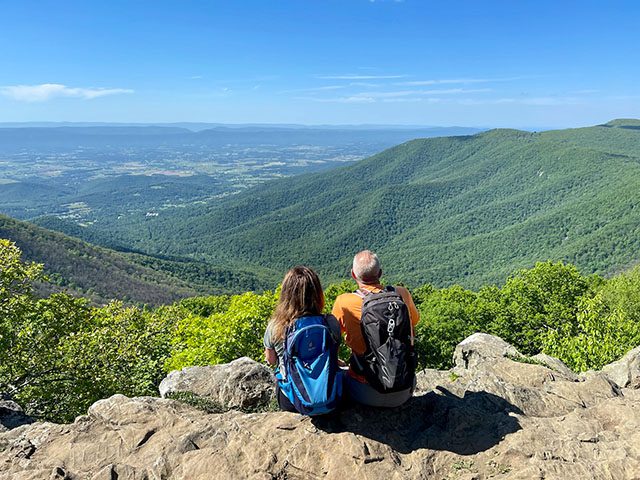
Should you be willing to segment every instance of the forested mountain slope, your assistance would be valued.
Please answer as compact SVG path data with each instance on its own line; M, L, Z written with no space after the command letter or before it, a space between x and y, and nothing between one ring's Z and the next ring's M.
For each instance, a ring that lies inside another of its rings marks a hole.
M601 126L537 133L501 129L463 137L444 137L410 141L355 164L327 172L273 181L232 197L210 207L147 219L144 239L127 232L135 248L151 252L160 248L164 254L197 257L216 263L232 258L238 262L283 271L297 262L316 266L330 280L347 275L351 255L360 248L373 248L382 255L389 279L415 284L430 282L442 285L457 282L470 286L502 280L514 269L530 266L537 260L562 259L575 263L586 272L611 273L636 262L640 256L640 193L640 131L637 120L617 120Z
M72 293L84 295L99 303L115 299L138 303L159 304L169 303L183 297L192 296L201 292L186 282L162 272L135 263L127 256L110 250L94 246L68 236L0 215L0 237L14 241L21 248L25 260L43 263L47 274L53 282L40 284L38 289L43 293L63 289Z

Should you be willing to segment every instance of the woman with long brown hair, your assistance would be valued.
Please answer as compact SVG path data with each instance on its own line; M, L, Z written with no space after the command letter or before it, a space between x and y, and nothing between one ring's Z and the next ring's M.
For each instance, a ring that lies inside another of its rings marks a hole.
M265 358L270 365L279 367L276 376L278 380L277 392L279 405L282 410L298 412L311 415L325 413L334 408L333 400L337 394L336 405L341 393L341 374L337 365L337 350L341 340L340 325L334 316L321 314L324 307L324 295L318 275L310 268L305 266L296 266L287 272L283 280L278 304L264 334Z

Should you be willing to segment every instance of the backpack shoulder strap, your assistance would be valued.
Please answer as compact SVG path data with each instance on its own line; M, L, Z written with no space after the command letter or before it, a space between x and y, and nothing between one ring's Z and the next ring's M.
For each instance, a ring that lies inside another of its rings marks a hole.
M323 323L327 328L333 341L337 344L339 344L339 338L335 336L335 335L328 321L328 314L322 314L323 322Z
M364 289L359 289L354 292L353 293L359 297L364 300L368 294L372 293Z

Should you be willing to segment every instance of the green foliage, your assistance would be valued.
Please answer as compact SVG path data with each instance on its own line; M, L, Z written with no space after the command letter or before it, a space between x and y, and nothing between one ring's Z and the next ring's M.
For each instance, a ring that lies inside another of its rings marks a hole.
M416 299L423 320L416 329L420 365L446 369L451 366L453 350L460 341L475 332L485 332L499 336L515 346L525 355L532 355L548 349L550 332L557 332L563 338L570 338L577 333L577 317L580 303L593 295L594 289L603 284L604 280L598 277L583 277L575 267L558 262L541 262L531 269L519 271L510 277L502 288L487 286L475 292L457 286L441 289L426 286L416 291Z
M175 308L167 308L152 312L113 303L103 308L91 308L85 299L74 298L64 294L55 294L40 300L33 295L31 283L40 277L41 266L20 262L20 250L12 243L2 240L0 246L0 347L0 391L12 395L32 415L58 421L67 421L84 412L92 402L117 392L133 395L155 394L158 383L163 375L163 363L169 353L173 325L177 320Z
M422 320L416 327L416 334L418 358L420 367L441 368L450 368L454 348L458 343L471 334L478 331L485 331L493 313L489 304L478 294L458 286L454 286L445 289L435 290L430 287L420 290L416 296Z
M219 296L197 297L191 297L182 300L177 304L195 315L207 317L217 313L223 313L228 310L231 300L229 296L223 295Z
M543 347L547 353L558 356L574 370L583 371L590 369L597 369L623 356L626 352L640 344L640 267L636 267L632 271L614 278L602 287L594 297L585 299L581 302L575 323L561 326L546 333Z
M82 390L77 373L69 363L68 348L74 337L89 322L90 312L85 300L73 298L63 294L56 294L46 299L26 302L20 315L13 318L12 323L2 336L8 340L7 345L0 353L0 391L5 391L16 398L31 415L55 419L69 418L59 409L74 408L79 401L86 409L85 399L77 397L78 389Z
M240 295L232 296L227 309L215 313L208 317L203 317L191 314L179 321L172 343L173 349L170 357L166 363L166 370L173 370L193 365L207 365L227 362L242 356L247 356L261 362L263 355L262 337L277 300L276 294L268 291L260 295L250 292Z
M575 266L561 263L541 262L531 269L519 271L509 278L500 292L500 305L489 331L518 347L523 354L530 355L540 352L542 345L542 339L550 329L566 328L569 335L575 333L575 321L579 302L589 289L589 283L579 272Z
M145 395L156 395L157 386L164 376L164 361L169 354L173 325L177 320L175 308L152 313L133 307L125 307L119 302L114 302L103 308L93 309L89 321L70 340L66 346L64 353L67 371L75 374L74 388L78 400L77 409L81 411L96 399L120 393L130 396Z

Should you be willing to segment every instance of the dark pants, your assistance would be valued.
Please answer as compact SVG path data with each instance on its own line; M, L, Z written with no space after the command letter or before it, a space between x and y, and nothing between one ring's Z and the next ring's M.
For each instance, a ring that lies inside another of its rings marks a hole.
M280 410L290 412L297 412L294 406L276 383L277 399Z

